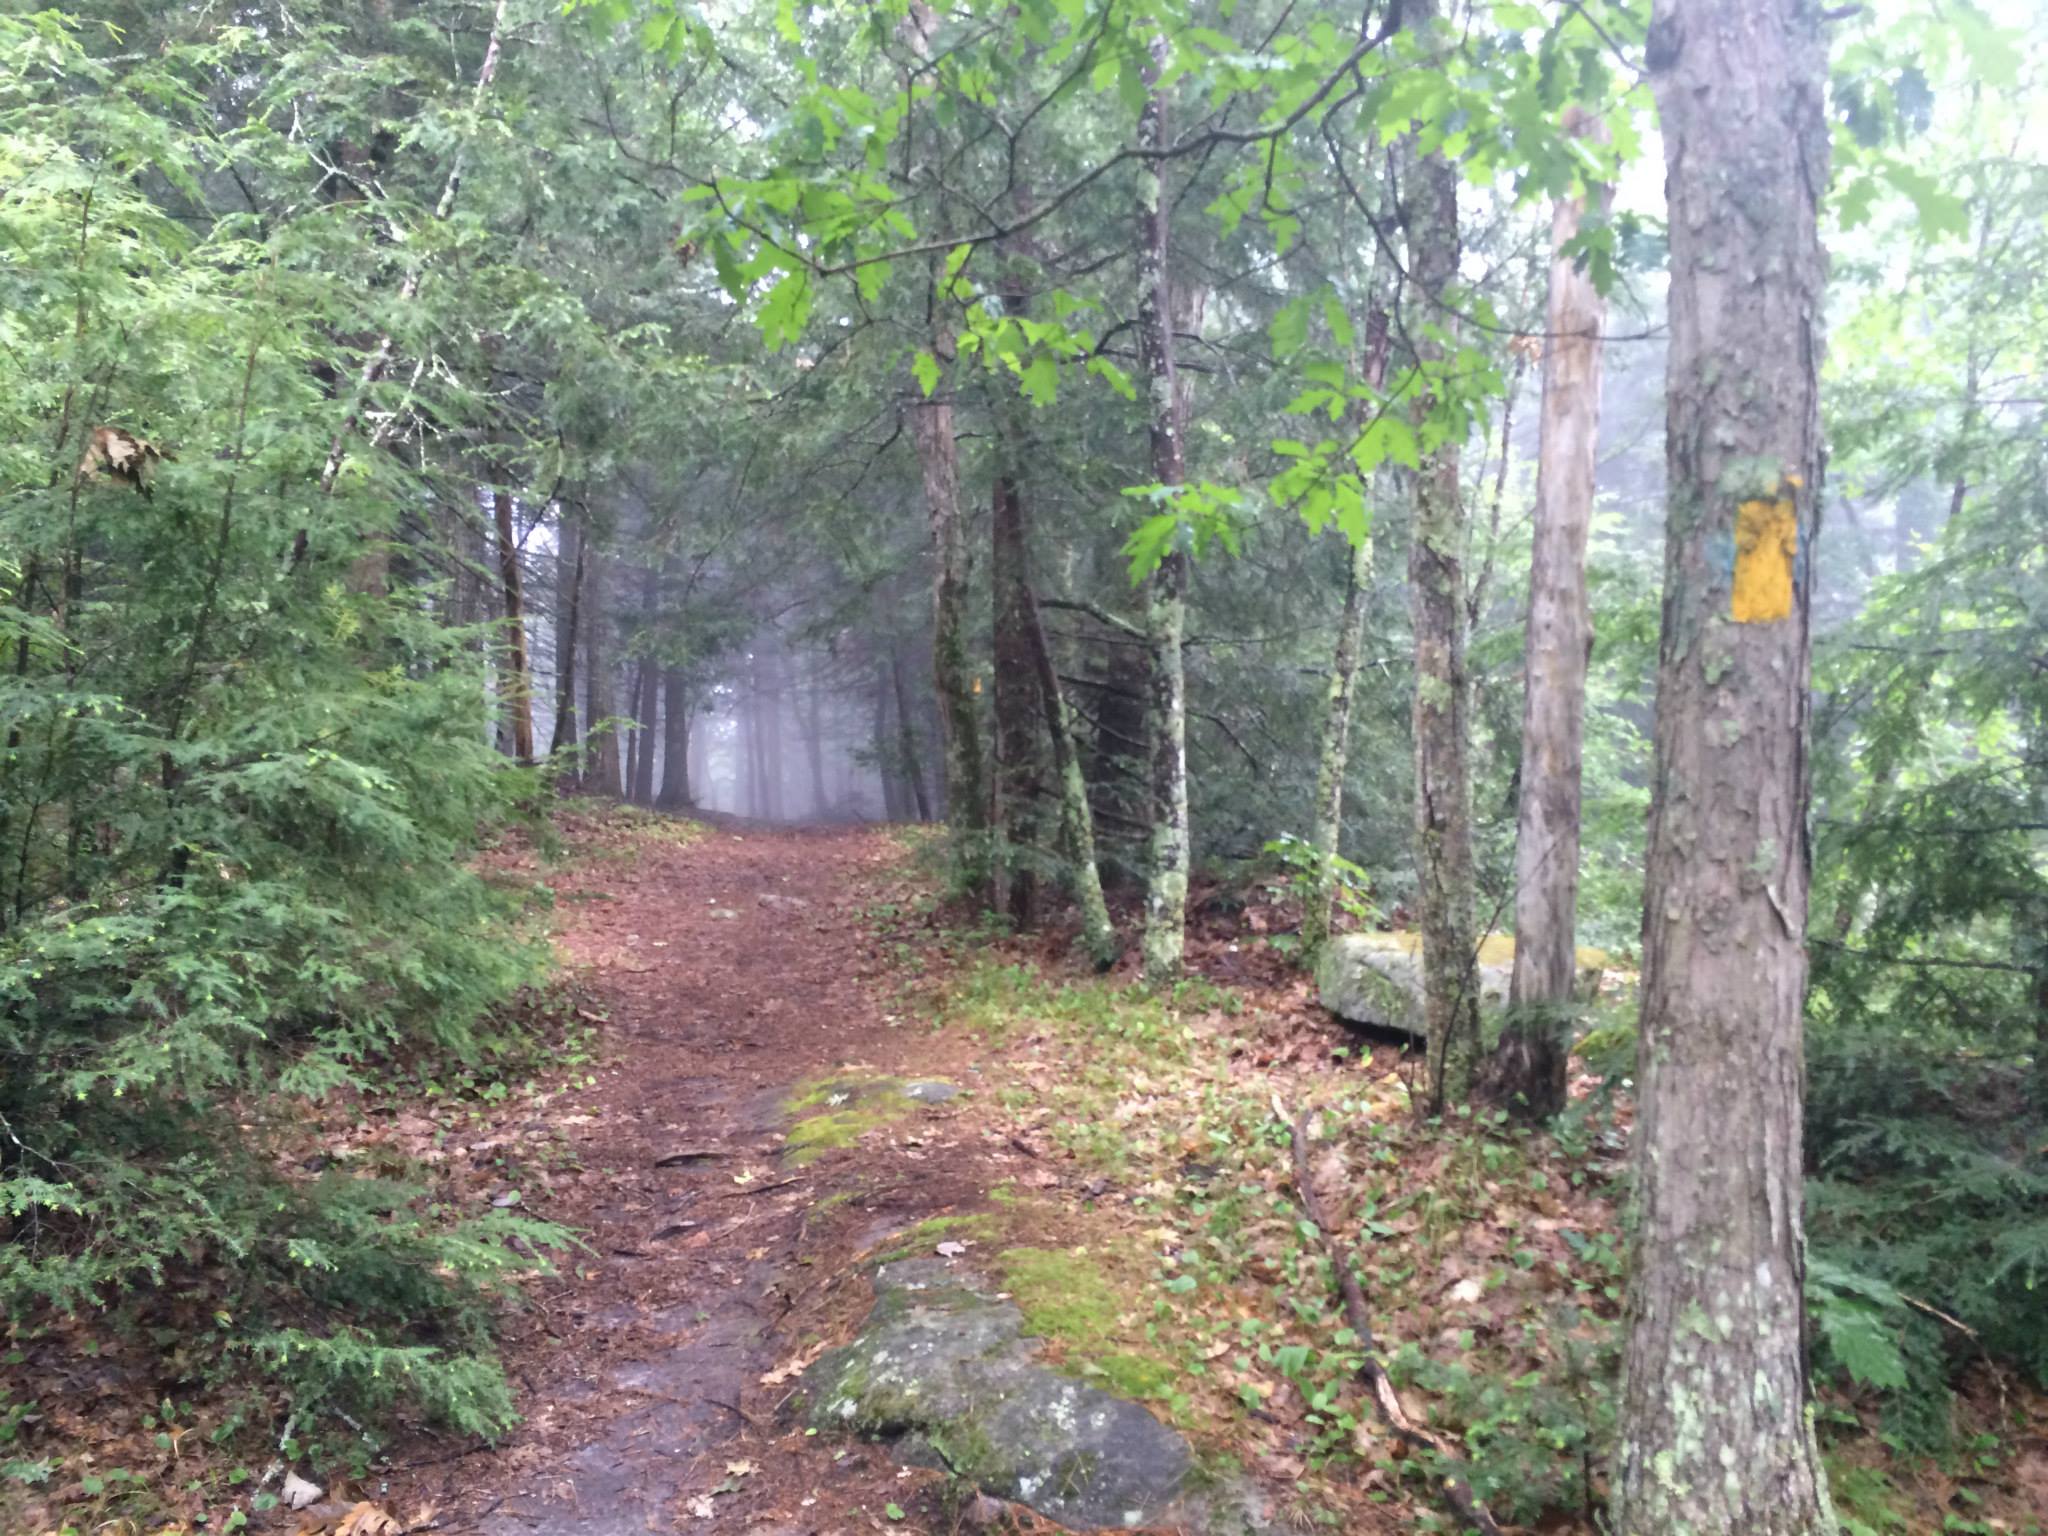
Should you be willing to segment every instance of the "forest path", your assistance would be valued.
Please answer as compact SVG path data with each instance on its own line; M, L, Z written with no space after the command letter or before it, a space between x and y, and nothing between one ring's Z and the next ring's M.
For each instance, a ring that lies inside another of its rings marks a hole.
M859 921L864 895L905 858L900 838L884 829L801 830L669 822L584 850L554 875L558 946L592 1013L602 1015L602 1065L592 1085L559 1101L569 1167L529 1206L580 1231L592 1252L571 1255L537 1292L541 1306L513 1320L505 1347L526 1420L501 1446L418 1468L413 1500L439 1503L445 1528L502 1536L619 1536L646 1531L790 1532L839 1528L825 1513L902 1496L896 1467L864 1450L804 1456L804 1437L772 1422L788 1386L760 1381L775 1366L773 1333L806 1287L828 1278L802 1265L809 1215L835 1191L864 1201L875 1180L858 1156L809 1170L784 1165L785 1104L795 1086L852 1062L890 1071L904 1055L933 1049L928 1033L893 1027L875 984L887 968ZM913 1200L909 1215L877 1224L878 1238L925 1207Z

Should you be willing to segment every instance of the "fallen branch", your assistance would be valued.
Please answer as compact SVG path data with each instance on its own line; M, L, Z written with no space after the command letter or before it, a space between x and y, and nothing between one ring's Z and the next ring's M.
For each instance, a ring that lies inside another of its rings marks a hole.
M1395 1437L1411 1449L1432 1453L1442 1465L1434 1480L1449 1505L1466 1526L1488 1536L1501 1536L1500 1528L1472 1488L1462 1462L1442 1437L1411 1421L1393 1387L1375 1341L1367 1302L1347 1252L1342 1249L1313 1185L1307 1154L1308 1109L1292 1116L1292 1149L1295 1180L1303 1209L1319 1231L1324 1249L1335 1271L1347 1325L1357 1337L1360 1360L1357 1372L1378 1414ZM1276 1096L1275 1110L1282 1110Z

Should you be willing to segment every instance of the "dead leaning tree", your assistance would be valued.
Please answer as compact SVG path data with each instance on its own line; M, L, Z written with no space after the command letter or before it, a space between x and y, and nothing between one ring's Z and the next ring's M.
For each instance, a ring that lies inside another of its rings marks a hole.
M1308 1162L1308 1124L1312 1111L1305 1108L1289 1116L1276 1096L1273 1107L1277 1116L1291 1125L1294 1179L1303 1209L1320 1234L1321 1243L1335 1273L1347 1325L1357 1338L1358 1375L1378 1416L1397 1440L1412 1451L1426 1452L1436 1458L1441 1469L1431 1480L1464 1526L1485 1536L1503 1536L1499 1526L1471 1485L1463 1461L1442 1437L1410 1419L1394 1388L1379 1353L1363 1289L1314 1186Z

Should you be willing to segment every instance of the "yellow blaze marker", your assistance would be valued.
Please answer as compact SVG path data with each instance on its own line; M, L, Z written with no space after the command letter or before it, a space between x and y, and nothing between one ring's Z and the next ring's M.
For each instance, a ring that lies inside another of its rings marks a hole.
M1763 623L1786 619L1792 612L1798 536L1796 506L1790 494L1775 498L1747 500L1739 505L1735 534L1735 560L1731 598L1731 618L1737 623ZM1797 483L1792 480L1785 488L1789 492Z

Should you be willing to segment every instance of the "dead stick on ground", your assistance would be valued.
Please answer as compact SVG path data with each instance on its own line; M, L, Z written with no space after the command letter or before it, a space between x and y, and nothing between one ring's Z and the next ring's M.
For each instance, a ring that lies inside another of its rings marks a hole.
M1354 1270L1317 1195L1309 1168L1307 1130L1310 1112L1305 1109L1292 1116L1292 1148L1295 1180L1304 1210L1321 1235L1322 1244L1336 1274L1347 1324L1357 1337L1360 1360L1358 1373L1382 1421L1408 1448L1431 1452L1442 1465L1434 1480L1449 1505L1466 1526L1488 1536L1501 1536L1500 1528L1471 1486L1461 1461L1442 1437L1412 1421L1400 1402L1378 1352L1367 1302Z

